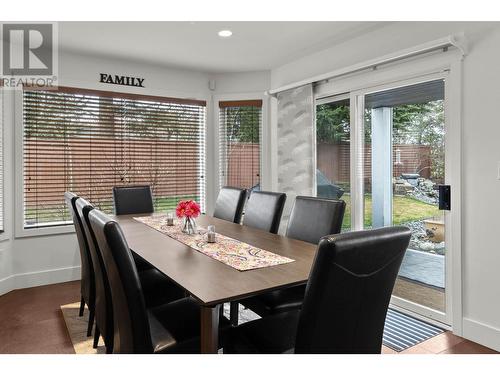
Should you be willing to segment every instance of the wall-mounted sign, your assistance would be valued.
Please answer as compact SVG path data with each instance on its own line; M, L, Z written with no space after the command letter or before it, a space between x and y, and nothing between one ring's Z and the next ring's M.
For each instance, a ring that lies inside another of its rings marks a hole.
M133 77L127 76L115 75L104 73L100 73L100 82L103 83L120 85L138 87L144 87L143 83L145 79L143 78Z

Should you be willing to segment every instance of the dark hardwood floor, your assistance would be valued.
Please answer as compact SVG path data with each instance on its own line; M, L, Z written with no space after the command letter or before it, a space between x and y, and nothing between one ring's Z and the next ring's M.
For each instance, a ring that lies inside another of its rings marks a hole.
M73 347L65 325L60 306L79 301L80 297L80 285L78 281L12 291L0 297L0 353L74 353ZM399 354L488 354L497 352L490 349L454 335L450 332L446 332L402 352ZM382 352L386 354L396 354L393 350L383 346Z

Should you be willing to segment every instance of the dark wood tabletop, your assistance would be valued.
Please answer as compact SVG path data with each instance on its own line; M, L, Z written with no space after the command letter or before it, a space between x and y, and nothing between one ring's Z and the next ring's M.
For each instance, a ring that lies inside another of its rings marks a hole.
M197 220L198 226L205 228L209 225L215 225L216 232L294 260L290 263L246 271L239 271L196 250L144 224L133 219L134 215L124 215L113 217L121 226L130 248L136 253L187 291L203 305L214 305L219 303L237 300L266 291L306 283L316 251L316 246L305 242L291 239L252 228L206 216L200 216Z
M121 226L131 250L140 256L184 289L200 303L200 346L201 353L217 353L219 342L219 319L222 302L232 302L232 309L240 299L272 290L306 283L308 279L316 251L315 245L203 215L197 219L198 226L205 228L209 225L215 225L216 232L252 245L259 248L293 259L294 262L252 270L239 271L200 252L132 218L143 215L123 215L113 217Z

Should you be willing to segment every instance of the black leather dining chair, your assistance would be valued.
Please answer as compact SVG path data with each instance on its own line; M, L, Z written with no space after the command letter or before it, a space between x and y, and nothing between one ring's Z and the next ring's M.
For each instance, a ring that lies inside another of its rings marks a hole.
M142 186L129 186L113 187L113 192L114 210L116 215L143 214L149 214L154 212L153 198L151 189L149 185ZM139 270L151 269L150 265L137 255L133 254L135 263Z
M288 223L286 235L289 237L311 243L317 245L322 237L333 234L340 233L345 209L345 201L303 196L297 196L294 203ZM265 316L301 308L305 292L305 285L301 285L294 287L276 290L267 293L242 300L240 303L261 316ZM235 325L235 319L232 324Z
M230 330L225 338L224 353L280 353L285 352L308 353L355 354L381 353L382 342L385 320L392 292L399 269L411 236L411 231L406 227L391 227L367 231L353 232L325 237L320 242L308 282L302 309L274 315L243 324Z
M147 308L139 275L125 238L119 224L97 209L89 212L89 220L102 256L109 282L112 298L114 326L114 342L113 353L200 353L200 309L198 304L190 297L185 298L149 309Z
M255 191L251 193L246 206L243 221L243 225L252 227L276 234L278 231L286 198L286 194L284 193L268 192L264 191Z
M252 227L276 234L278 232L284 207L286 200L286 194L273 192L259 191L252 191L246 205L243 221L243 225ZM238 324L239 304L236 300L230 303L230 319L233 326Z
M153 197L150 186L145 186L129 186L113 187L113 195L115 214L117 215L140 214L154 213Z
M94 348L96 348L98 343L99 337L102 336L105 344L107 353L111 353L113 349L114 326L111 291L108 278L101 253L89 220L89 214L94 208L89 202L82 198L79 198L76 203L76 208L88 241L91 258L94 269L96 290L95 313L95 321L96 325L94 337ZM145 303L148 308L170 302L179 299L184 298L184 291L155 269L150 269L138 272L141 285L145 298Z
M321 238L328 235L340 233L341 229L346 205L344 201L316 197L302 196L297 196L288 221L286 236L292 238L311 243L318 244Z
M76 202L79 198L77 195L71 192L67 191L64 195L67 207L72 219L74 225L78 243L81 262L81 299L79 312L79 316L83 316L85 304L87 304L89 311L89 318L87 332L87 336L91 336L94 319L95 309L95 276L87 239L83 231L82 224L76 210Z
M247 193L246 189L241 189L233 187L222 187L219 192L217 199L215 203L215 207L213 216L220 219L240 224L246 200Z

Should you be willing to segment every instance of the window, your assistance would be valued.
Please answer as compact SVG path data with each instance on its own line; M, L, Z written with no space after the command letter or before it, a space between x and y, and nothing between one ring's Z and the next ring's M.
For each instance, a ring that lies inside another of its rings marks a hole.
M219 137L220 167L220 186L230 186L249 189L260 189L260 138L262 110L262 100L249 100L247 101L223 101L219 102Z
M24 162L24 228L31 228L68 224L70 217L65 206L64 192L69 190L84 197L107 213L113 212L112 187L126 185L150 185L155 198L155 210L160 212L173 209L179 200L190 198L197 200L204 207L205 175L205 102L201 101L145 96L61 87L56 91L25 90L23 104L24 131L23 136Z
M317 171L316 169L317 196L320 197L334 199L343 199L346 203L346 210L343 221L342 228L343 231L349 231L351 227L350 202L351 195L350 182L350 106L349 99L329 98L318 101L316 109L316 143Z

